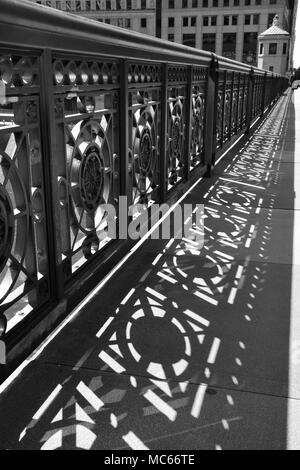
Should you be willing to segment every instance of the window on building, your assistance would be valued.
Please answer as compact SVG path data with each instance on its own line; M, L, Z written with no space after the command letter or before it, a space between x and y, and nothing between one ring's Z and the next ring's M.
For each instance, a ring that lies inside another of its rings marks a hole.
M253 23L254 25L258 25L259 23L259 19L260 15L258 14L254 14L253 17Z
M209 17L208 16L204 16L203 19L203 26L209 26Z
M277 43L270 43L269 46L269 55L276 55L277 53Z
M244 33L243 54L243 62L247 63L250 65L255 65L256 63L257 47L257 32L248 32Z
M182 8L188 8L188 1L186 0L182 0Z
M169 17L168 20L168 26L169 28L173 28L175 24L175 18L173 17Z
M191 17L191 26L194 27L197 25L197 17Z
M187 46L194 47L196 47L196 35L194 34L183 34L183 39L182 43Z
M229 0L223 0L223 6L225 7L229 7Z
M251 4L251 0L245 0L245 6L249 6Z
M193 0L192 3L192 8L198 8L198 0Z
M217 16L211 16L211 26L216 26L217 24Z
M172 42L174 42L174 34L173 33L169 33L168 36L168 40Z
M229 25L229 21L230 17L228 16L224 16L223 18L223 22L224 26L228 26Z
M269 71L273 72L274 70L274 66L270 65L272 66L269 66Z
M183 17L183 26L186 27L189 25L189 17Z
M237 25L238 23L238 16L237 15L233 15L232 18L232 25Z
M259 52L261 56L263 53L264 48L262 42L260 45L260 49Z
M218 7L218 0L213 0L213 7Z
M169 0L169 9L174 9L175 5L175 0Z
M255 5L261 5L261 0L255 0Z
M208 6L208 0L203 0L202 6L203 8L207 8Z
M215 52L216 48L216 34L214 33L204 33L202 39L202 49L211 52Z
M239 6L240 4L240 0L234 0L234 6Z
M141 18L141 28L146 28L147 26L147 18Z
M270 4L276 4L277 2L277 0L270 0Z
M223 46L222 55L226 57L228 57L232 59L235 59L236 53L236 33L224 33L223 36Z
M287 43L284 43L283 46L283 54L284 56L287 52Z
M251 15L245 15L244 20L244 24L246 25L250 25L251 21Z

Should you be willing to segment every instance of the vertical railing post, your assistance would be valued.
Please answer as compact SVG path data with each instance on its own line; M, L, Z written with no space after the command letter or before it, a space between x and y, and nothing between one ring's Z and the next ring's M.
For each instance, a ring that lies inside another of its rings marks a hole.
M167 124L168 102L168 64L166 63L162 65L161 102L161 117L160 140L160 161L159 163L160 175L159 196L160 202L164 202L166 200L167 180L167 137L168 139L167 130Z
M245 133L247 134L249 133L252 119L253 107L254 86L254 71L252 68L249 75L249 87L247 100L246 119L246 128Z
M192 86L193 78L193 67L189 65L188 69L187 88L186 113L186 125L184 153L184 176L187 181L190 175L190 158L191 136L192 131L191 127L192 119L191 113L192 115L192 102L193 84Z
M214 165L216 149L216 102L218 89L217 76L217 61L213 58L210 64L208 71L206 94L205 109L205 124L204 147L204 159L207 169L206 176L211 177L212 168Z
M265 71L264 75L263 86L262 94L261 105L261 111L260 116L263 117L265 108L265 102L266 92L266 88L267 74Z
M64 281L61 244L61 230L58 194L57 188L58 164L57 159L59 155L64 155L64 149L56 149L54 113L53 81L52 64L52 53L50 49L45 49L41 55L40 61L41 67L41 95L40 99L41 119L41 137L43 153L44 157L43 166L45 194L45 209L47 217L49 261L49 269L50 287L53 298L57 301L62 299L64 291Z

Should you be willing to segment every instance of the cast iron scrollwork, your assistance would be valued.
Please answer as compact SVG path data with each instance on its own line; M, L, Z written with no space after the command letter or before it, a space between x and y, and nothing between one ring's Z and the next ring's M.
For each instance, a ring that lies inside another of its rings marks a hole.
M184 97L179 95L174 98L169 99L169 171L169 183L172 187L182 177L183 159L184 133L185 129L184 114ZM174 90L175 92L178 90Z
M203 142L204 134L203 136L204 126L204 110L205 100L204 95L195 89L192 98L192 112L191 129L192 133L191 138L191 165L196 166L201 160L203 149Z
M102 125L95 119L79 122L72 128L72 135L76 140L69 140L69 147L72 151L70 171L71 198L74 218L77 226L76 231L79 229L87 234L92 231L96 231L104 215L101 210L100 205L108 202L112 172L110 157L110 149L105 134L106 127L108 123L106 119L101 120Z

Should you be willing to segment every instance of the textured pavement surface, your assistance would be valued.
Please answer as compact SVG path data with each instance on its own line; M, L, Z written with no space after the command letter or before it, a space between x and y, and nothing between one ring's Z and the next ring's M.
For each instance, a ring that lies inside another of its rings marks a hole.
M249 141L229 152L217 166L212 179L202 181L182 202L192 204L204 204L205 246L187 238L165 241L146 241L114 277L22 372L0 396L0 449L163 449L167 450L218 449L300 449L300 280L300 90L282 96L268 116L252 134ZM204 220L199 218L199 231Z

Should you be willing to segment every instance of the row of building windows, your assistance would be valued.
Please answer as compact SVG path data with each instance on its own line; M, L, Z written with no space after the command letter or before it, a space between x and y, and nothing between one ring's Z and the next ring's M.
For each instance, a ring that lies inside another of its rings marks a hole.
M244 16L244 25L258 25L260 21L260 14L248 14ZM238 24L238 19L242 15L224 15L222 21L224 26L228 26L232 25L234 26ZM201 18L203 26L218 26L218 18L215 14L210 16L204 16ZM190 17L182 17L182 27L196 27L197 25L198 19L195 15ZM168 17L168 28L175 28L175 17ZM268 26L272 24L272 21L276 13L268 15Z
M135 10L140 9L144 10L149 9L155 9L155 5L154 1L141 0L138 3L137 0L37 0L36 3L62 10L71 11L100 11L129 10Z
M222 55L235 59L237 39L236 33L224 33L222 40ZM257 40L257 32L249 32L244 34L243 49L243 55L252 58L256 56ZM216 52L216 33L204 33L202 36L202 49L212 52ZM182 39L182 43L192 47L196 47L196 34L183 34ZM269 55L275 55L281 52L278 47L278 43L270 43L268 50ZM287 55L287 43L284 43L282 47L282 54ZM174 34L169 34L168 39L174 42ZM259 53L263 55L263 45L261 43Z
M275 43L270 43L268 49L268 54L271 55L276 55L278 51L280 54L279 46L278 48L279 44ZM285 55L287 54L287 43L284 43L282 46L282 54ZM264 44L260 44L260 49L259 53L262 55L264 52Z
M242 54L243 55L242 60L246 62L252 63L256 63L257 47L257 33L253 32L244 33L244 38ZM222 40L222 55L232 59L236 59L236 55L237 37L236 33L224 33ZM216 33L204 33L202 36L202 49L208 51L212 52L216 52ZM196 47L196 34L183 34L182 39L182 44L192 47ZM169 40L174 41L174 35L169 35Z
M104 23L125 28L131 28L131 19L129 18L101 18L97 20L100 22L104 22ZM143 28L147 28L147 18L140 18L140 27Z
M217 7L224 6L222 7L238 6L262 5L262 0L206 0L191 0L190 2L187 0L181 0L181 4L178 5L178 8L200 8ZM169 9L175 9L176 5L174 0L169 0ZM277 3L277 0L267 0L270 5Z
M155 5L155 1L140 0L139 2L136 0L37 0L36 3L64 10L77 11L82 11L105 10L109 11L116 10L154 9ZM190 8L199 8L240 6L261 5L263 0L189 0L181 0L181 4L176 4L174 0L169 0L169 9L175 9L176 7L185 9ZM277 0L267 0L271 5L277 3Z

